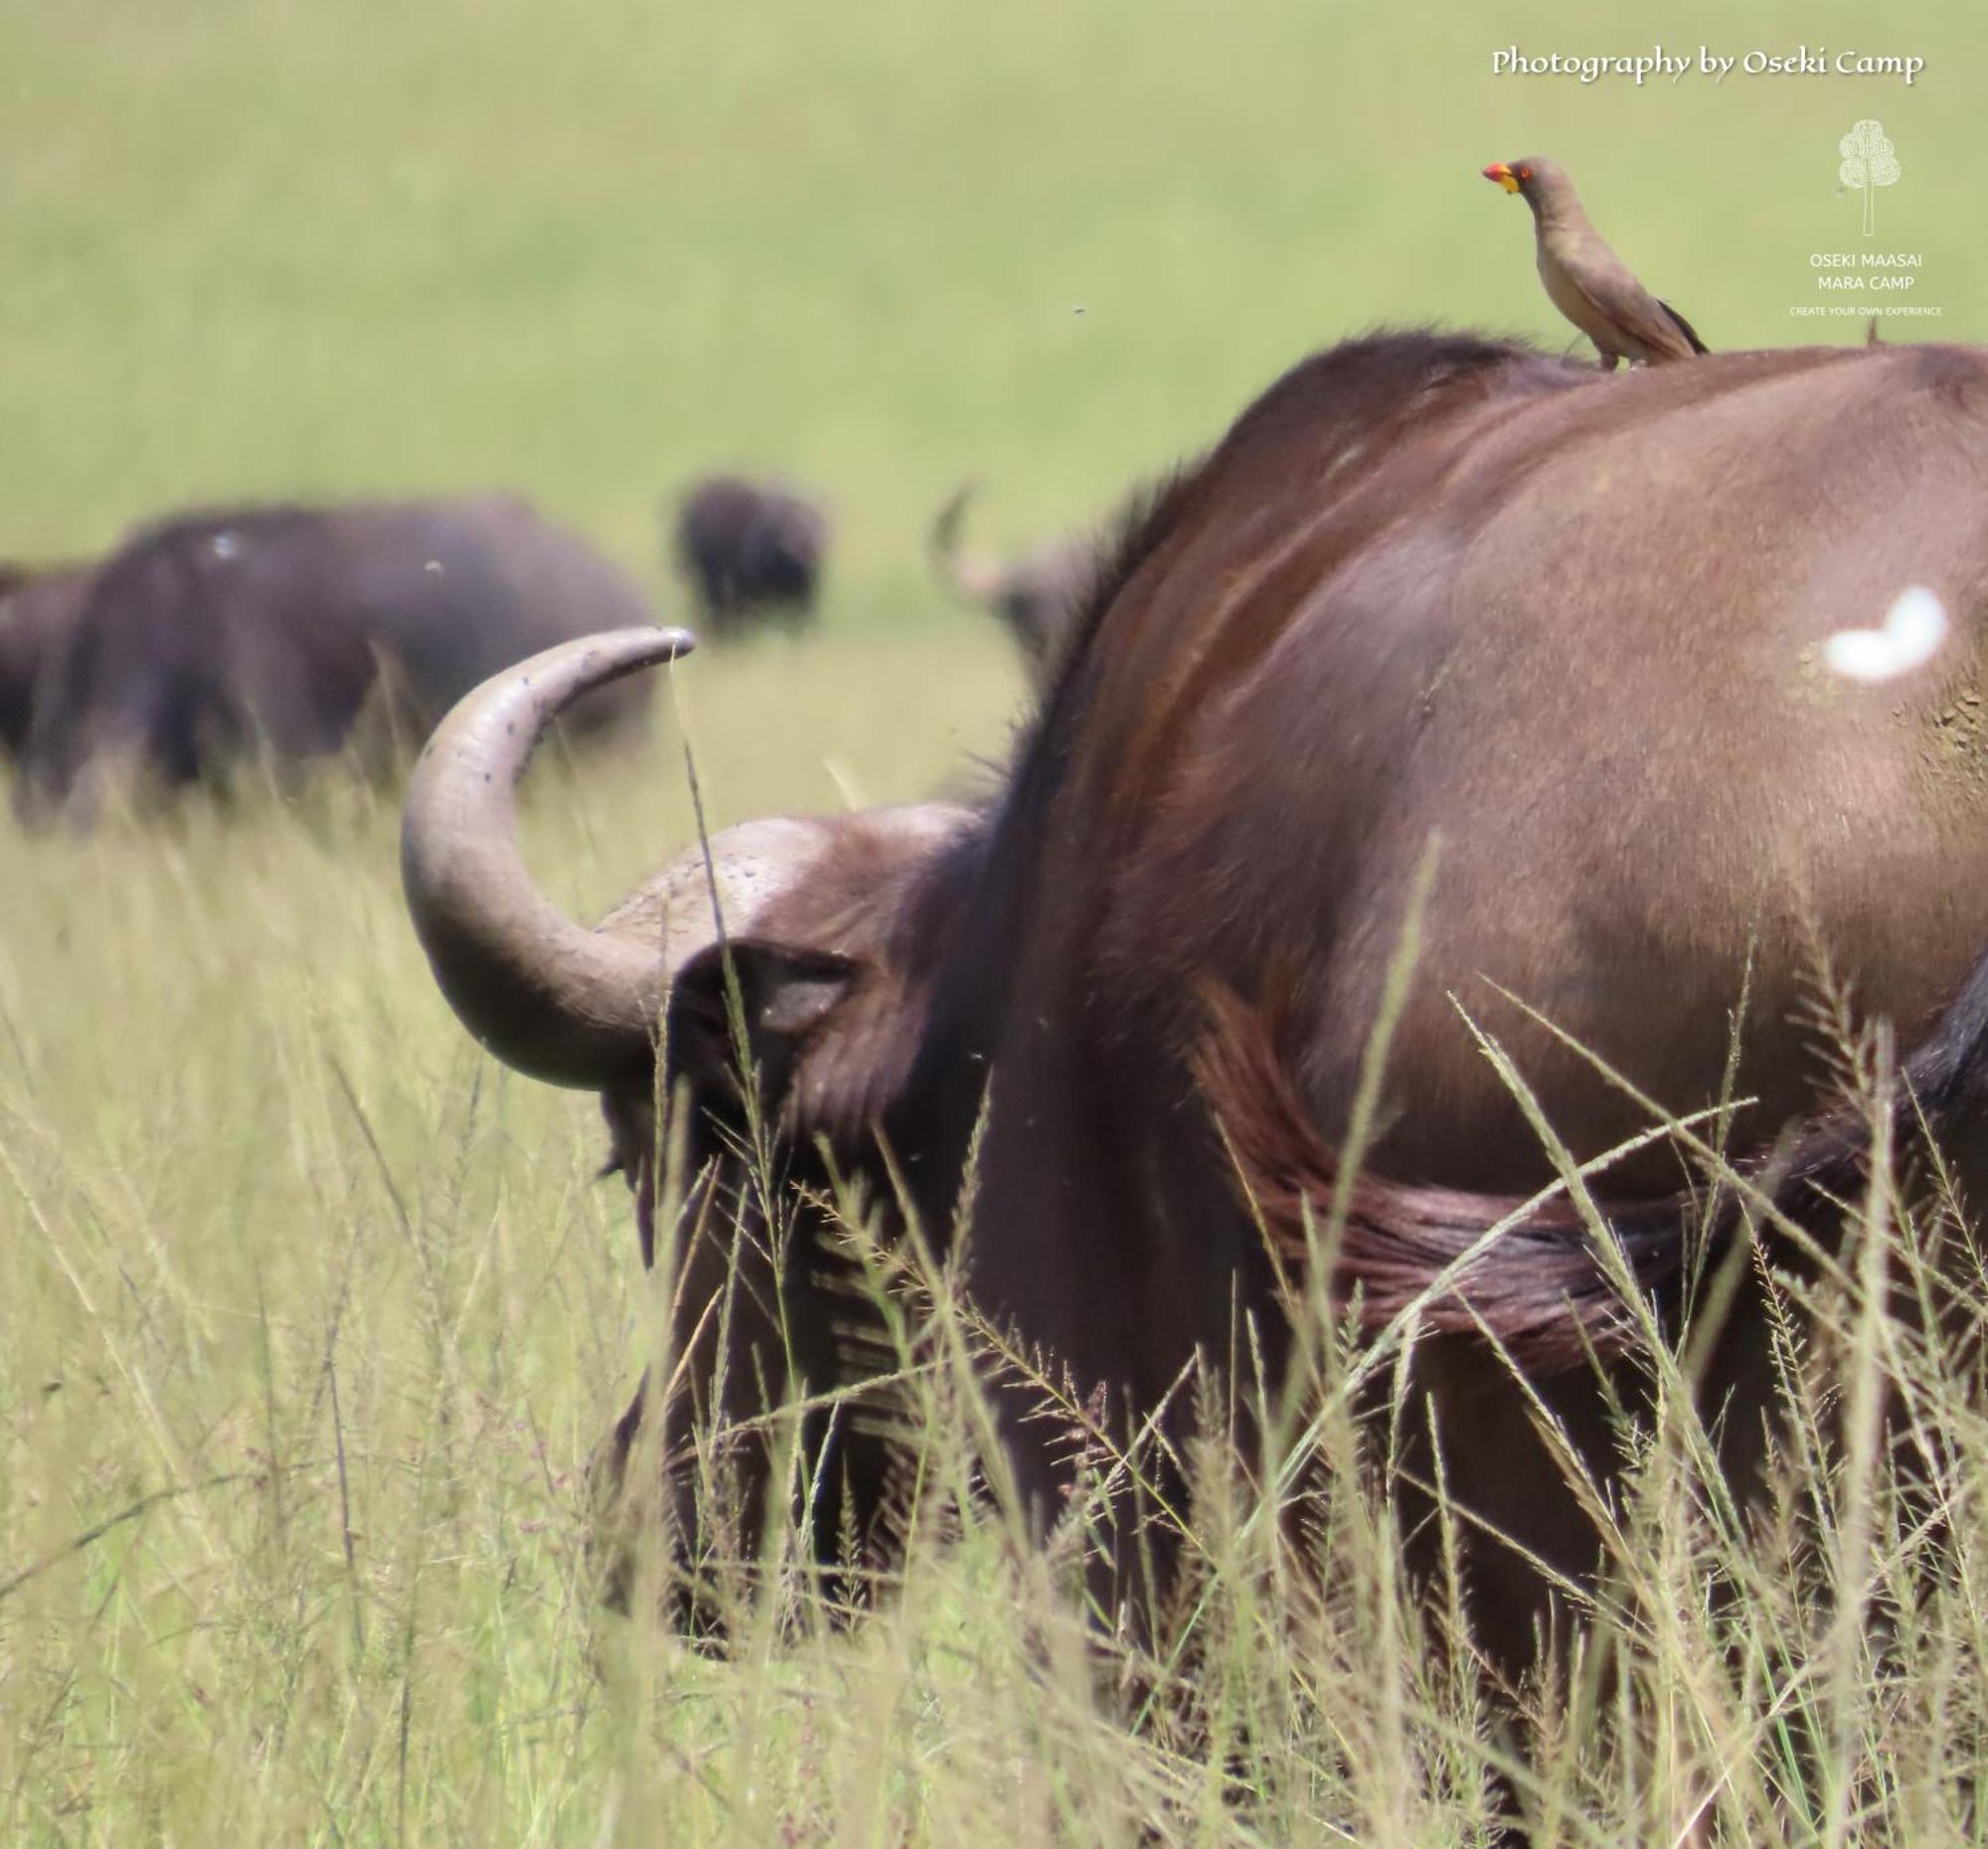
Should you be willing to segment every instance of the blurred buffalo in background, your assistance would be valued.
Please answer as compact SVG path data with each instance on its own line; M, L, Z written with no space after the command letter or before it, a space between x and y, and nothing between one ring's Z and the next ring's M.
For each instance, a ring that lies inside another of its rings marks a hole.
M690 585L713 638L735 637L759 621L775 620L792 632L811 622L830 526L824 510L792 490L732 475L711 475L691 485L679 503L673 531L676 566Z
M37 681L44 664L52 658L74 621L92 568L86 564L71 563L44 567L0 563L0 757L17 761L26 746Z
M928 535L928 553L935 576L957 598L998 616L1020 649L1031 683L1039 693L1053 680L1079 611L1097 574L1097 542L1088 532L1043 542L1005 564L961 552L959 527L977 485L969 481L961 486L936 515Z
M29 601L22 637L44 636L20 757L16 801L24 816L88 818L107 788L220 783L245 760L272 767L342 753L376 770L405 759L456 698L497 670L567 637L654 619L628 576L516 497L495 496L443 501L357 503L327 507L242 506L190 512L138 530L97 566L31 579L7 602ZM575 708L562 727L569 739L635 731L645 719L647 700L631 683Z

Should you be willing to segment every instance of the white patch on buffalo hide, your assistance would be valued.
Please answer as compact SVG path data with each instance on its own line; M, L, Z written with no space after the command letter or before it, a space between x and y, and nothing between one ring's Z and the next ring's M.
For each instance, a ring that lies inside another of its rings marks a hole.
M1890 608L1882 627L1839 630L1827 639L1823 657L1834 672L1861 683L1876 684L1894 679L1928 663L1941 646L1950 626L1946 609L1937 593L1925 586L1911 586L1902 592Z

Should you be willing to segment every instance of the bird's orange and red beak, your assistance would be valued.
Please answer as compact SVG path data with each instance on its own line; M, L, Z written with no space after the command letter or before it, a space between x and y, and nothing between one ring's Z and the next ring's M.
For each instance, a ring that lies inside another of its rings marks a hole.
M1515 194L1521 190L1520 181L1508 164L1501 162L1497 162L1487 166L1481 170L1484 177L1497 183L1508 193Z

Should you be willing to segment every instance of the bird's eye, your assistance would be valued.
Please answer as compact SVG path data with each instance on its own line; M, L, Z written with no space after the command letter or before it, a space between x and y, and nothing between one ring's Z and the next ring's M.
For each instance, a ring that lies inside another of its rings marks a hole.
M1533 176L1533 170L1528 166L1521 166L1518 171L1518 177L1522 180L1530 180Z

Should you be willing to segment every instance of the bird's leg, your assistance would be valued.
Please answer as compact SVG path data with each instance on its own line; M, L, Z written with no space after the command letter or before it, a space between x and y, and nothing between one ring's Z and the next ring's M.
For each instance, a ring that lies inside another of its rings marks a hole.
M1597 370L1604 374L1611 373L1617 366L1619 357L1616 353L1609 351L1600 351L1597 362Z

